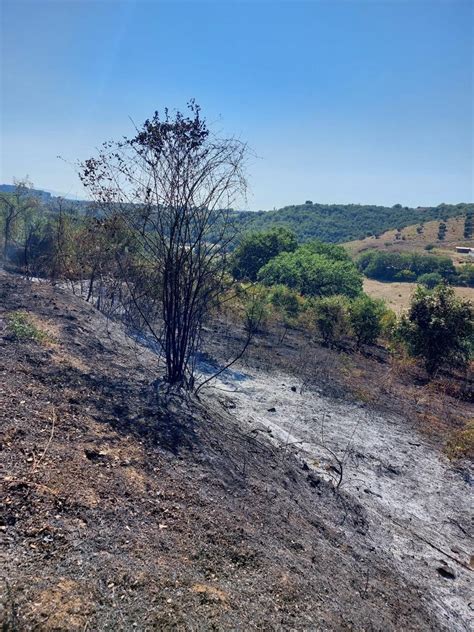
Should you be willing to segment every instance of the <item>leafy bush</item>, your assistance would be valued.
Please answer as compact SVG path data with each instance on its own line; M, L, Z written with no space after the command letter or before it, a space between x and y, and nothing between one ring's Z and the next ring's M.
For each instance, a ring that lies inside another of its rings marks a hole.
M418 277L417 281L424 286L429 289L433 289L438 285L443 282L443 278L440 274L436 272L426 273Z
M302 300L296 292L284 285L279 285L272 288L269 297L270 302L274 308L275 308L282 314L285 321L290 321L297 318L301 309Z
M343 336L349 333L348 302L346 297L336 295L317 300L314 305L315 323L320 334L323 340L324 344L333 346L343 338Z
M412 271L408 269L404 269L395 274L394 279L395 281L402 282L412 282L416 281L417 277L417 275Z
M357 269L350 259L331 258L329 253L325 255L314 252L312 245L302 246L292 253L282 253L267 263L259 272L258 278L267 286L283 284L298 291L304 296L311 296L322 297L337 294L343 294L349 297L356 297L362 290L362 279ZM341 255L338 250L337 256Z
M317 240L313 240L301 246L302 250L315 254L322 255L333 261L351 262L351 259L348 253L343 246L327 243Z
M468 287L474 287L474 264L464 264L459 271L458 276L458 281L460 285Z
M248 334L255 333L264 329L269 317L268 298L266 290L260 286L252 287L243 294L242 297L244 312L244 326L245 330Z
M432 244L428 244L423 248L427 251L430 251L434 249L436 247Z
M232 260L232 272L235 278L256 281L258 272L262 266L281 253L294 251L297 247L297 243L296 238L293 232L285 228L278 227L267 231L257 232L253 232L246 235L234 252Z
M363 294L352 301L349 306L349 316L350 324L358 345L365 344L375 344L382 331L383 323L382 319L387 310L383 301L378 299L374 299L365 294Z
M427 373L430 377L436 374L439 369L446 366L466 366L472 356L474 345L474 314L471 302L456 297L453 289L444 285L440 285L431 292L422 286L418 286L412 298L408 313L402 317L398 330L398 334L412 356L421 358L424 362Z
M381 335L388 339L391 343L393 341L397 330L398 325L398 321L396 313L393 310L389 309L385 305L385 312L380 316Z
M370 250L363 253L359 258L357 262L358 267L367 277L385 281L415 281L420 275L436 272L444 279L448 281L454 280L457 274L452 260L448 257L443 257L432 255L426 255L415 253L381 252L374 250Z

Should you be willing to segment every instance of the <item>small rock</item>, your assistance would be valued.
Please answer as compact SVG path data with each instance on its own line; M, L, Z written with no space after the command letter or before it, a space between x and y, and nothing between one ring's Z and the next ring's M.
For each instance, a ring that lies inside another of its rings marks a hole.
M436 569L439 574L443 577L447 579L453 579L457 578L453 570L447 566L442 566Z
M276 408L274 407L269 408L267 410L268 412L272 412L272 413L276 412Z

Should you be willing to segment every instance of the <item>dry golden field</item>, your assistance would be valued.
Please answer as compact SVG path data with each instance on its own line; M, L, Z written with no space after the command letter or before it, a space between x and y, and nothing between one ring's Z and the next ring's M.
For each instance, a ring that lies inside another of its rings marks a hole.
M396 239L397 230L391 230L384 233L377 239L373 237L369 237L362 240L351 241L344 244L351 256L356 256L365 250L372 249L391 252L418 252L427 254L425 248L429 243L435 247L429 252L433 254L450 256L456 266L474 260L466 255L458 255L455 250L456 245L474 247L474 239L467 240L463 238L464 224L464 217L449 218L446 223L447 227L446 238L442 241L438 240L437 236L439 224L438 220L425 223L421 234L416 233L418 224L409 226L401 230L399 239Z
M385 300L388 306L396 312L399 313L408 307L411 296L417 285L416 283L398 282L382 282L371 279L364 278L364 291L374 298L380 298ZM455 291L458 296L469 299L474 302L474 288L458 287L454 287Z

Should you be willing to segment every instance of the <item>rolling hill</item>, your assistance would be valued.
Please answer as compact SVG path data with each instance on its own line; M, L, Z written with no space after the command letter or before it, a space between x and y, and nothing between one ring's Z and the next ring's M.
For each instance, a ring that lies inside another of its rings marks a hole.
M381 234L388 230L409 226L418 223L464 216L467 210L473 208L473 204L462 203L455 205L442 204L436 207L423 207L411 208L398 205L391 207L352 204L348 205L322 205L308 201L304 204L289 206L277 210L252 212L245 211L236 213L235 218L238 225L249 230L263 230L277 226L285 226L293 230L301 242L313 239L339 243Z

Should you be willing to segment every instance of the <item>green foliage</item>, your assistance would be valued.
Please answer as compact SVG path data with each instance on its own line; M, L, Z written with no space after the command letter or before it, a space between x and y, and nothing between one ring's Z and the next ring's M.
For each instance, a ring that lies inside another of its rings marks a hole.
M443 278L440 274L436 272L426 273L419 276L417 280L420 284L424 285L426 288L431 289L435 288L438 285L443 282Z
M343 294L349 297L356 297L362 290L362 279L354 264L348 259L332 258L329 250L326 255L314 252L312 248L320 248L312 244L302 246L292 253L282 253L267 263L260 271L258 277L267 286L283 284L296 290L304 296L311 296L322 297L337 294ZM340 252L336 250L336 256L340 256Z
M446 235L447 229L445 222L441 222L439 225L438 232L438 239L440 240L444 240Z
M38 202L36 198L31 195L31 184L26 180L17 182L10 192L4 192L0 193L0 226L2 238L2 255L5 260L10 257L17 247L17 243L23 236L25 229L38 207Z
M330 243L326 243L319 240L313 240L301 246L302 250L315 254L323 255L329 259L335 261L351 262L352 261L348 253L344 247Z
M423 248L427 251L430 251L434 249L435 248L434 244L428 244Z
M464 238L467 239L471 239L473 234L473 224L474 220L473 215L473 211L469 210L466 215L464 225Z
M234 212L234 221L249 230L265 230L277 226L284 226L294 231L299 242L305 242L316 238L326 242L338 243L373 235L379 235L388 230L403 227L417 223L438 220L445 218L463 216L469 205L441 205L437 207L421 208L411 208L399 206L393 208L380 206L352 204L348 205L327 205L312 203L308 200L305 204L289 206L273 211L245 212Z
M464 265L459 269L458 276L458 281L460 285L468 287L474 287L474 265L469 263Z
M8 314L7 319L7 328L10 335L14 340L21 341L32 340L38 342L42 342L47 337L45 333L38 329L31 320L28 314L24 312L18 311Z
M349 333L348 301L346 297L336 295L318 299L314 305L315 323L324 343L324 344L332 346L341 341L342 338Z
M358 347L362 344L375 344L382 331L383 325L383 318L387 311L384 302L378 299L374 299L364 294L351 301L348 312L352 331L356 339Z
M398 336L405 343L410 354L423 360L427 372L430 377L435 375L440 368L451 366L466 366L472 356L474 341L474 314L471 302L456 297L453 289L441 284L431 292L419 285L413 296L408 313L402 317L398 330Z
M383 281L416 281L421 275L436 272L445 280L452 281L456 279L456 270L452 261L449 257L441 257L433 255L424 255L416 253L381 252L374 250L370 250L363 253L357 261L358 268L368 277Z
M267 289L257 285L249 288L244 291L240 297L243 302L244 312L244 328L248 335L256 332L262 329L265 325L269 317L268 300L268 294Z
M389 309L385 306L385 310L380 319L381 331L381 335L389 341L391 342L397 337L396 334L398 325L398 321L396 313L393 310Z
M412 282L416 281L417 277L416 273L411 270L407 269L403 269L395 274L394 279L395 281L400 282Z
M283 252L290 252L295 250L297 246L296 238L293 232L284 228L278 227L270 230L250 233L245 236L234 252L232 260L232 272L235 278L255 281L259 270L274 257Z
M302 304L302 299L296 292L284 285L277 285L272 288L269 294L269 300L272 306L281 314L286 322L291 321L297 318L301 310Z

